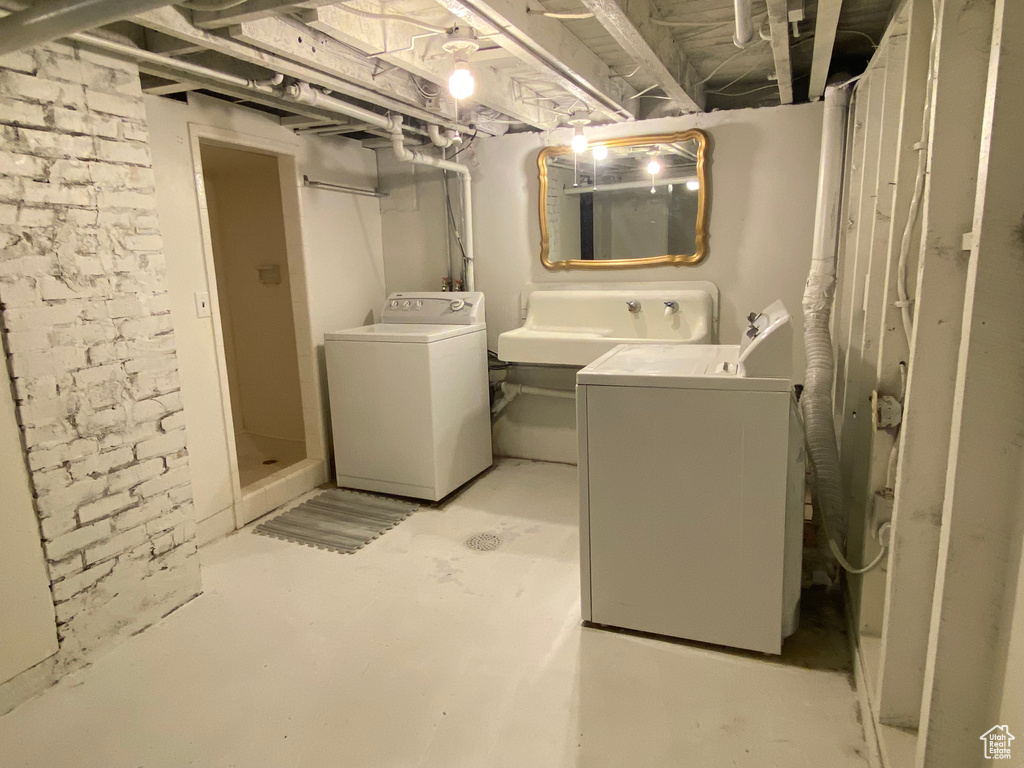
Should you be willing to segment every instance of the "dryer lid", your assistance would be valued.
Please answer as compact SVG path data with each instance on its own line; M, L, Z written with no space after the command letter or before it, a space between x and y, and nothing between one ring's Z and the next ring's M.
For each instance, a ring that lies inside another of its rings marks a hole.
M740 347L736 345L626 344L617 347L578 372L577 384L593 385L693 389L706 389L760 391L787 391L790 387L789 377L772 378L752 377L743 374L739 361Z

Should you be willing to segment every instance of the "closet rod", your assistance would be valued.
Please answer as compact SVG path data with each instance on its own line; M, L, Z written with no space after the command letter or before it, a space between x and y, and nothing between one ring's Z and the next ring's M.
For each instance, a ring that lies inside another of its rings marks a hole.
M381 192L375 189L366 189L320 181L312 180L304 174L303 179L303 185L306 187L333 191L361 196L366 196L379 198L389 197L388 193Z

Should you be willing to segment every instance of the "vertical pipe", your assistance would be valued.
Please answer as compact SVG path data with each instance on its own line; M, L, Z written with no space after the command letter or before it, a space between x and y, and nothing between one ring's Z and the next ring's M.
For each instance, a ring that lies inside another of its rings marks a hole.
M751 0L734 0L735 22L735 32L733 40L734 44L739 48L745 48L752 40L754 35L751 14Z
M465 291L475 291L475 266L473 240L472 202L471 195L472 189L471 178L468 171L462 176L463 196L464 229L463 236L466 262L465 271Z
M463 246L465 250L466 272L465 291L475 291L475 281L471 192L472 186L469 168L465 165L427 155L417 151L411 151L405 147L402 132L402 116L398 115L391 118L392 123L390 128L393 151L399 161L440 168L461 175L464 195L464 217Z
M808 449L815 471L817 493L827 531L831 531L838 541L830 540L834 552L844 546L846 527L838 451L833 418L832 389L834 374L834 358L829 325L835 287L846 126L850 100L850 86L830 86L825 93L825 108L811 267L806 283L803 301L807 366L804 392L801 399Z

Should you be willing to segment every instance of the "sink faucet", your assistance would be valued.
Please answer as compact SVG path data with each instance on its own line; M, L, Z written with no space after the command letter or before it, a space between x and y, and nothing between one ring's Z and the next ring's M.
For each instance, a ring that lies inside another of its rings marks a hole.
M673 314L679 312L679 306L677 302L673 300L669 300L664 302L665 310L665 317L668 318Z
M638 314L641 309L641 305L639 301L635 300L630 300L626 302L629 313Z

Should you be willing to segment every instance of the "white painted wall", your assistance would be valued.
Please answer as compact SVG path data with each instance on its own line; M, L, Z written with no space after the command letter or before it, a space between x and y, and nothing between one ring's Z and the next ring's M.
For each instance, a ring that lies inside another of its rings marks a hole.
M0 683L5 682L58 651L56 623L48 573L43 553L22 442L9 381L4 377L0 382L0 486L3 490L3 499L0 503L0 614L5 618L0 624Z
M228 445L229 433L221 397L212 319L196 317L194 292L209 290L200 225L200 213L189 138L190 123L235 132L296 147L300 172L313 179L361 187L377 186L375 154L357 143L339 138L298 137L269 115L198 95L191 95L188 104L159 97L146 97L160 220L164 231L172 314L178 346L194 488L197 520L204 521L232 506ZM366 324L385 299L380 210L376 199L302 188L300 212L309 313L294 313L297 330L308 324L316 347L324 402L323 417L327 419L322 336L327 331Z
M781 298L792 313L798 313L810 258L822 115L821 104L814 104L683 116L587 129L591 141L630 135L643 135L702 128L711 136L709 254L705 262L695 267L676 266L630 270L552 272L542 267L539 257L537 154L544 145L569 143L570 129L546 133L526 133L479 140L472 150L478 288L487 294L488 336L493 350L499 333L519 326L518 304L520 291L527 282L706 280L714 282L721 291L721 342L739 343L746 313ZM802 329L798 323L794 359L798 380L803 373Z
M569 143L570 129L544 133L526 133L479 139L462 156L473 171L477 289L486 293L489 348L496 351L498 334L520 326L519 298L528 282L710 280L721 290L721 342L738 344L748 311L759 310L779 297L799 319L803 287L810 261L822 115L822 104L805 105L699 114L587 129L591 141L628 135L645 135L701 128L710 134L710 191L709 256L702 265L602 271L547 271L539 261L539 243L537 154L544 145ZM498 454L575 462L575 412L571 401L543 402L532 395L519 398L505 411L495 431ZM428 207L429 189L417 184L421 217L382 208L389 289L430 290L435 285L421 274L422 265L443 263L444 236L436 231L442 218ZM803 379L802 323L797 320L794 350L795 380ZM545 376L547 385L572 387L572 374ZM402 242L418 244L395 249L388 238L399 228ZM389 184L398 186L398 176L393 176Z

